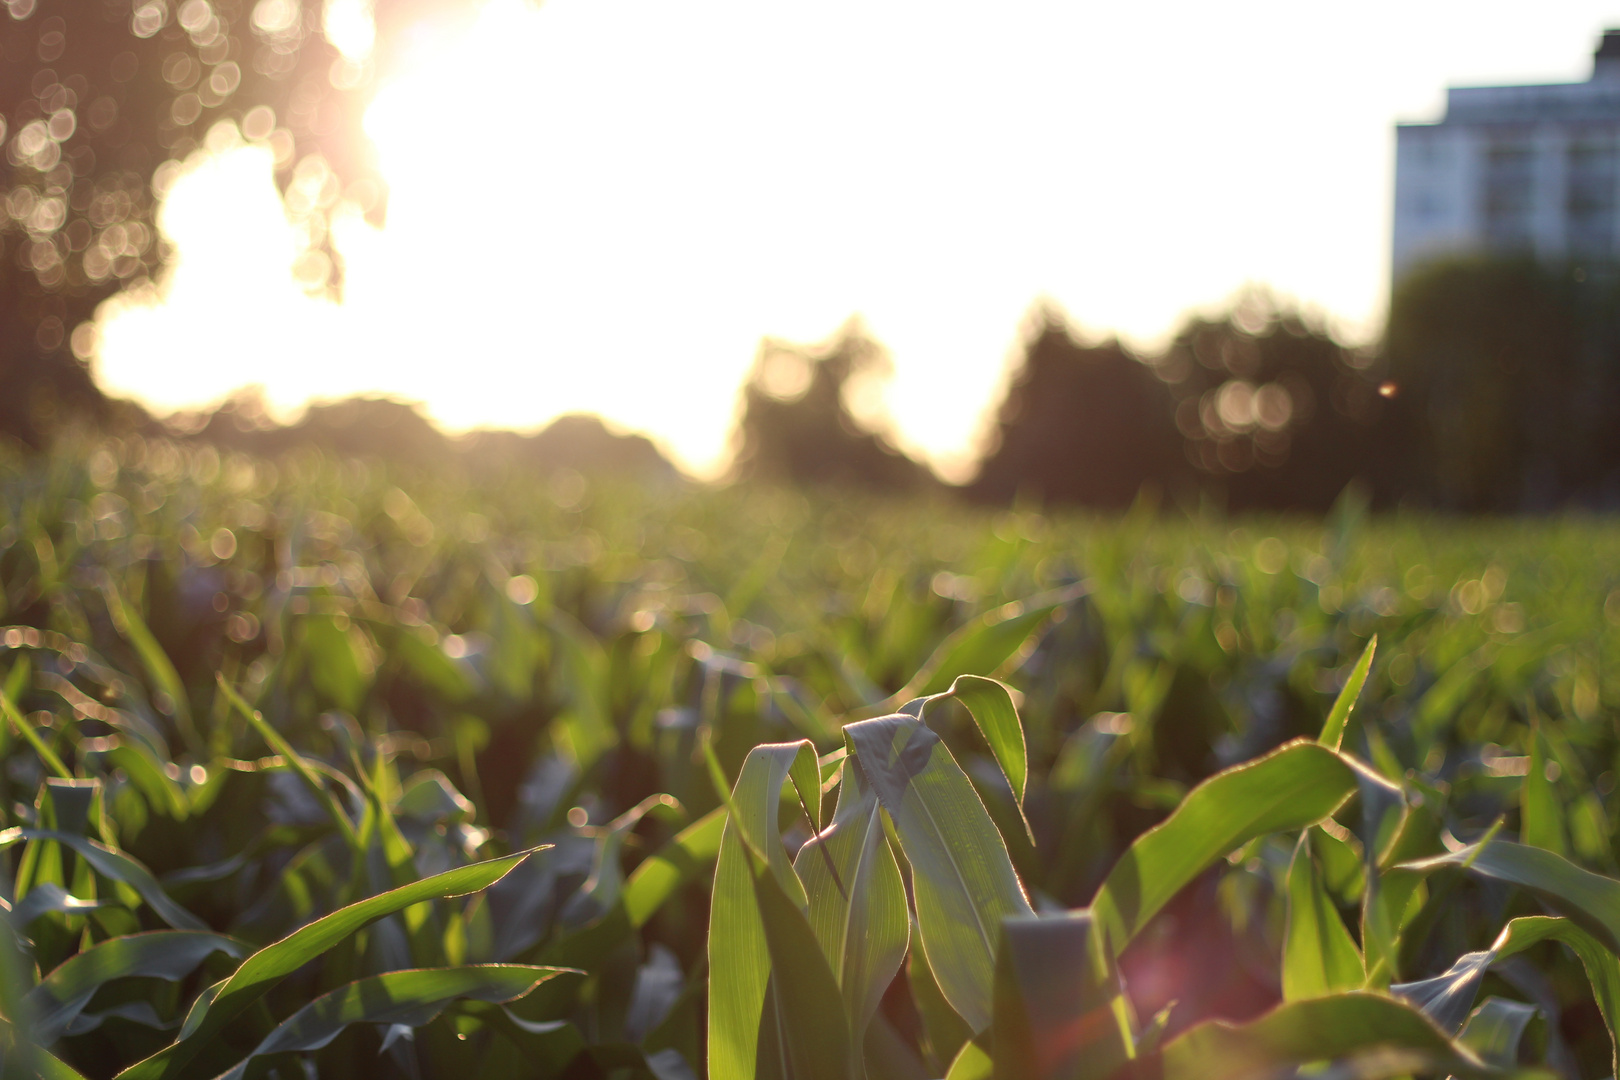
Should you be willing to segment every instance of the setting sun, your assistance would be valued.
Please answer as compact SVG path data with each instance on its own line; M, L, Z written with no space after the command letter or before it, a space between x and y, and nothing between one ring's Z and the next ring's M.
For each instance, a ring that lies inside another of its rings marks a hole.
M162 292L118 299L103 312L99 372L106 385L162 409L210 404L243 385L257 385L283 414L311 399L374 391L418 401L447 429L495 425L531 430L564 411L596 411L620 428L644 430L696 474L723 470L740 384L762 336L818 341L856 314L895 360L881 409L899 443L954 476L971 460L1027 310L1041 297L1057 301L1086 333L1120 332L1136 344L1159 344L1185 310L1219 304L1247 283L1261 283L1318 309L1352 340L1371 336L1387 290L1391 123L1435 112L1443 85L1469 72L1576 76L1601 15L1597 5L1571 4L1505 40L1471 7L1398 15L1394 4L1351 25L1287 5L1094 11L1038 2L983 8L835 3L802 10L783 5L491 0L474 15L422 29L365 118L392 192L385 228L340 215L334 226L345 284L341 303L309 298L297 279L321 280L326 266L299 262L300 241L270 183L270 150L224 135L176 181L161 220L180 256ZM365 47L352 3L328 18L349 49Z

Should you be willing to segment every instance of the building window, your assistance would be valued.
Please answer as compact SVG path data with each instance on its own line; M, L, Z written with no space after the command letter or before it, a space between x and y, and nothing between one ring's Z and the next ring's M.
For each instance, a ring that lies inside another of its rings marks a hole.
M1566 246L1572 257L1613 257L1616 245L1616 202L1617 186L1620 182L1620 151L1613 134L1582 135L1571 142L1567 157Z
M1502 139L1490 144L1485 151L1482 184L1482 214L1486 244L1496 251L1522 251L1532 247L1532 216L1533 148L1527 139Z

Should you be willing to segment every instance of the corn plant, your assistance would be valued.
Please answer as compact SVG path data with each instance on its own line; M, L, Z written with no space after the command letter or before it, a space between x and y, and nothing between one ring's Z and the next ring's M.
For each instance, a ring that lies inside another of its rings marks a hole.
M953 1078L1247 1077L1328 1065L1356 1076L1505 1075L1546 1066L1524 1043L1538 1004L1479 992L1489 972L1519 955L1558 941L1582 964L1612 1043L1620 973L1620 882L1583 870L1535 840L1548 823L1545 769L1526 772L1527 835L1516 843L1500 836L1500 822L1469 844L1452 837L1432 783L1391 777L1341 749L1342 736L1374 656L1369 644L1315 741L1297 740L1194 787L1166 819L1130 844L1085 909L1065 910L1033 902L1014 870L1006 844L959 764L925 719L930 703L952 697L966 704L1016 801L1025 795L1024 734L1009 689L993 680L964 676L938 697L916 699L895 714L849 724L842 750L818 759L808 741L753 749L734 787L716 872L710 931L711 995L708 1060L711 1078L849 1078L905 1072L905 1048L878 1008L885 990L905 964L924 1019L923 1042ZM1285 930L1278 968L1283 1002L1252 1021L1175 1024L1173 1005L1150 1017L1138 1015L1120 961L1173 897L1229 854L1269 849L1289 852L1281 875ZM1523 891L1550 911L1505 919L1486 948L1465 953L1439 976L1401 982L1405 940L1463 875ZM1323 882L1330 863L1354 850L1360 882L1354 933ZM779 796L815 831L789 861L778 828ZM823 823L822 789L836 789L836 810Z
M1620 772L1620 534L1601 521L1220 521L1137 510L1119 520L874 502L755 489L644 491L592 478L464 477L307 455L267 461L158 438L90 443L0 465L0 947L5 1068L32 1075L505 1076L638 1080L784 1073L900 1077L1157 1072L1421 1074L1543 1068L1569 1080L1609 1075L1616 774ZM407 905L361 925L391 895Z

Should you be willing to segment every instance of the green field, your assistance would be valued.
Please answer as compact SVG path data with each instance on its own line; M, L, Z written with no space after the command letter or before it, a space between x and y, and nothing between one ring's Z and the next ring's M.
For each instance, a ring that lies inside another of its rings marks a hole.
M1385 1076L1612 1075L1620 987L1616 777L1620 750L1620 525L1603 519L1369 518L1348 495L1328 520L1199 518L1144 503L1121 519L762 489L635 488L567 473L488 480L299 455L270 462L135 438L0 463L0 845L7 934L0 934L0 1047L8 1075L248 1076L849 1078Z

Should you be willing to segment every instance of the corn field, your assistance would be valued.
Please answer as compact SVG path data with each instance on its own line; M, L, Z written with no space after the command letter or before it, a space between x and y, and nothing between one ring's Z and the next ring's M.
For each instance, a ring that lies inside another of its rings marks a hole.
M304 455L262 461L185 443L135 439L71 443L49 457L0 460L0 1064L6 1077L518 1077L632 1080L1030 1080L1614 1076L1619 995L1620 528L1603 520L1370 519L1349 493L1328 519L1223 519L1149 504L1112 519L754 488L630 487L573 473L470 477Z

